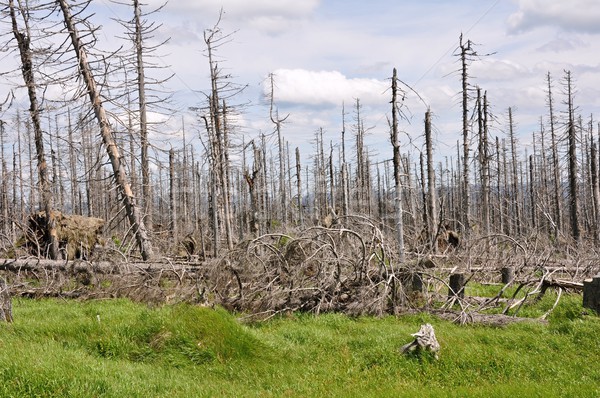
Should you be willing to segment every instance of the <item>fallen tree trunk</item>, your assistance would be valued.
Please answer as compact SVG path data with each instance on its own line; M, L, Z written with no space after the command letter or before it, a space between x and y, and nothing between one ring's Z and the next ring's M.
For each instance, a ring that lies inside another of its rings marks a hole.
M571 289L581 291L583 291L584 284L582 283L572 281L547 279L549 280L544 281L543 285L543 289L550 287L558 287L566 289Z
M119 274L135 272L144 272L172 270L190 272L195 272L201 268L197 265L191 265L187 263L159 262L144 262L137 263L133 262L129 263L127 262L117 263L106 261L91 262L80 260L68 261L62 260L62 261L42 259L6 259L0 261L0 270L13 272L26 271L54 270L65 272L91 272L99 274Z

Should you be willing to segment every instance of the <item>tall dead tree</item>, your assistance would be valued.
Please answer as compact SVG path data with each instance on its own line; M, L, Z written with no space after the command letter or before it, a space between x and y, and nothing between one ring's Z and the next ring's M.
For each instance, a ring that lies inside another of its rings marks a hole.
M209 138L211 168L215 179L215 196L213 200L218 205L215 209L219 211L222 216L220 220L223 224L228 248L233 249L232 215L231 208L231 191L229 175L230 169L229 159L230 143L230 133L227 118L230 107L226 107L226 98L230 98L242 91L245 87L239 87L227 81L231 75L222 75L215 52L230 39L230 35L224 35L219 27L220 19L211 29L204 30L204 40L210 70L211 88L208 95L209 111L207 127L207 131Z
M57 0L63 15L66 31L70 37L71 43L79 68L79 72L89 95L90 102L99 125L101 137L111 163L114 179L134 235L143 259L148 261L153 255L152 245L138 207L125 170L125 165L115 141L112 129L101 99L100 92L90 66L86 47L81 40L79 31L67 0Z
M31 36L29 24L29 19L30 11L20 4L16 8L13 0L9 0L9 8L12 26L12 32L16 40L19 49L21 65L21 69L24 82L27 88L30 104L29 112L33 128L37 161L38 179L40 186L42 204L45 214L45 237L48 244L48 258L55 259L59 257L56 223L53 216L53 200L50 183L48 175L48 169L44 151L44 141L40 118L40 110L36 91L38 87L35 80L34 71L33 53L31 47ZM24 30L20 30L17 18L17 12L23 21L24 26Z
M138 0L133 0L135 32L134 38L136 57L137 83L138 91L138 104L140 136L141 156L142 186L142 205L146 213L146 217L145 221L149 228L152 229L152 217L153 211L148 154L148 135L147 108L145 92L145 78L143 54L143 48L142 29L140 4Z
M598 153L597 144L594 135L594 127L593 118L591 117L589 129L590 149L590 167L592 199L592 213L594 241L597 245L600 241L600 186L598 166Z
M463 36L461 33L459 42L461 67L462 101L462 133L463 137L462 180L462 200L461 204L462 212L462 221L467 234L470 229L470 192L469 169L470 162L469 147L470 138L469 131L469 112L468 103L469 99L468 88L468 66L470 58L476 55L472 47L472 42L468 39L466 43L463 43Z
M548 89L547 94L547 102L549 113L549 119L551 138L552 164L553 180L554 185L553 193L555 236L557 236L562 231L563 225L562 196L562 186L560 168L560 161L558 151L558 139L556 134L553 96L552 91L552 81L550 71L547 74L547 85Z
M573 98L573 85L571 71L565 71L564 83L567 97L566 102L568 109L567 131L568 139L568 162L569 184L569 203L571 234L573 240L578 244L581 240L581 234L579 218L578 183L577 138L577 134L575 122Z
M129 20L117 20L125 29L127 40L134 46L130 52L125 53L124 73L127 77L127 66L131 64L135 78L131 84L125 80L125 89L128 101L126 108L129 118L133 112L137 115L137 130L135 136L139 138L141 181L142 179L140 204L144 212L144 222L148 229L152 229L154 206L150 168L149 147L150 149L149 135L151 128L151 123L148 119L148 112L152 110L158 112L170 112L167 107L170 97L164 93L162 87L164 83L172 78L172 74L160 80L147 75L149 70L163 69L167 67L152 61L157 57L156 51L170 40L170 37L161 42L151 44L155 33L162 25L151 21L148 17L153 14L157 13L163 8L165 3L149 11L142 11L143 3L138 0L127 0L127 4L121 0L112 0L118 4L124 4L133 8L133 18ZM132 102L129 97L135 90L137 97L136 110L132 111ZM132 169L132 181L134 176Z
M286 180L285 176L286 174L284 146L281 130L281 125L289 116L289 114L282 118L279 118L278 110L274 106L274 78L273 73L269 74L270 82L270 105L269 114L271 122L275 125L275 131L277 136L278 144L279 172L280 201L281 207L282 217L281 221L283 225L286 225L288 220L287 203L287 199Z
M481 97L481 90L478 88L477 92L479 137L479 157L481 173L481 182L482 198L481 198L483 233L485 235L489 235L490 231L490 179L489 156L488 120L487 91Z
M393 149L394 178L395 182L396 226L396 235L397 239L399 260L401 263L405 261L404 246L403 215L402 198L401 169L401 159L399 139L398 122L399 112L397 96L398 94L398 81L396 68L393 69L392 84L392 116L391 137L391 142Z
M519 177L517 157L517 151L516 147L517 141L515 133L515 126L511 106L508 109L509 138L511 149L511 155L512 159L511 164L511 174L512 200L514 207L514 220L516 227L516 232L519 236L522 232L522 223L521 216L522 218L521 199L521 190L519 186Z
M432 139L431 116L431 112L428 110L425 115L425 136L427 172L427 190L426 203L427 213L429 216L427 222L431 244L433 251L437 251L437 229L438 225L437 214L437 199L435 181L435 169L433 161L433 148Z

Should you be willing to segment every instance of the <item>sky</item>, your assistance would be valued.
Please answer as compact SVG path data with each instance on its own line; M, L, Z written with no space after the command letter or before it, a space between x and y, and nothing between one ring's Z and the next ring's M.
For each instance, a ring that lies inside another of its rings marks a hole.
M170 37L170 41L159 49L157 62L175 76L164 87L174 93L174 106L184 117L170 120L164 131L154 134L153 140L175 142L184 122L189 135L201 134L201 126L189 107L204 107L210 84L203 33L214 26L223 10L219 28L230 38L216 50L220 66L237 83L248 87L232 101L244 105L237 116L237 134L247 141L273 132L266 95L270 90L268 75L273 73L275 106L281 118L287 117L281 131L291 148L299 147L303 155L314 152L314 134L322 129L324 141L338 147L344 108L347 136L353 133L356 99L360 100L362 117L367 133L365 141L375 159L388 159L392 157L389 132L392 69L396 68L407 92L403 107L405 118L401 123L403 152L422 150L424 112L429 108L433 115L436 152L438 156L456 156L456 142L461 139L460 65L455 54L462 32L465 41L470 39L480 57L470 64L471 83L486 91L495 118L491 135L506 137L508 107L512 108L521 151L531 150L533 132L539 130L540 116L546 117L546 74L550 72L554 80L554 94L558 113L564 109L561 83L566 69L572 71L575 84L575 104L585 121L600 108L600 0L287 0L171 0L160 11L146 18L162 25L154 34L155 43ZM130 18L128 8L107 0L94 0L92 23L104 26L99 39L111 43L120 33L111 18ZM146 0L144 9L148 11L164 3L160 0Z

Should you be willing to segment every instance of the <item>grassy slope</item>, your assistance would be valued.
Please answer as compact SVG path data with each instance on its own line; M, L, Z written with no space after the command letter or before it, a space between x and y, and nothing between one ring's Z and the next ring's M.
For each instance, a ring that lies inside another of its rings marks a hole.
M600 396L600 339L600 321L598 317L581 315L580 296L563 298L547 325L533 323L517 324L504 328L453 325L426 315L354 319L334 314L318 316L302 315L273 321L252 327L242 326L224 311L182 305L154 309L122 300L79 303L75 302L18 300L14 302L15 324L0 325L0 396L109 397L291 396L329 396L352 397L412 396L551 397L568 396L591 397ZM432 323L442 347L440 359L400 356L397 351L424 322ZM553 303L550 297L539 305L540 312Z

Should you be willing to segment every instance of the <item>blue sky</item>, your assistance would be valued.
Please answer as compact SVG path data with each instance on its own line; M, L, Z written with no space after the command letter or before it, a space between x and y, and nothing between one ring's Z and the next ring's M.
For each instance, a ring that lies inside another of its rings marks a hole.
M413 94L408 95L405 103L409 120L403 121L403 150L419 148L423 116L428 105L432 110L438 155L455 155L461 127L459 65L452 55L457 46L460 33L475 43L480 54L494 53L474 62L471 67L472 83L486 90L496 119L491 134L504 137L506 128L506 109L512 106L522 150L531 146L531 133L538 128L540 116L545 116L545 75L549 71L554 78L557 111L561 110L560 81L566 68L573 72L577 89L575 102L585 120L600 107L600 4L598 0L372 0L368 1L348 0L171 0L160 12L148 17L163 24L155 40L171 36L171 42L160 51L160 62L176 75L165 88L175 91L176 105L186 116L186 129L197 124L192 114L184 112L191 106L202 106L209 85L207 60L204 55L203 31L215 25L221 7L225 13L220 26L225 34L233 33L231 42L218 49L222 67L234 76L234 82L249 86L238 101L249 104L236 119L246 141L273 130L264 97L268 73L275 73L275 99L280 115L290 114L282 130L291 147L299 146L304 154L312 151L310 142L316 130L324 128L326 142L337 142L341 131L342 104L345 104L349 133L353 122L352 106L358 97L363 105L362 114L368 133L366 141L376 158L391 157L387 121L390 111L390 79L394 66L398 69L399 78L417 91L425 104ZM110 42L118 32L109 18L118 15L127 19L129 10L106 0L94 0L97 13L92 22L105 27L101 39ZM166 129L176 132L181 129L181 118L175 118ZM147 0L148 10L162 1ZM154 136L157 141L164 140L167 135L161 133Z

